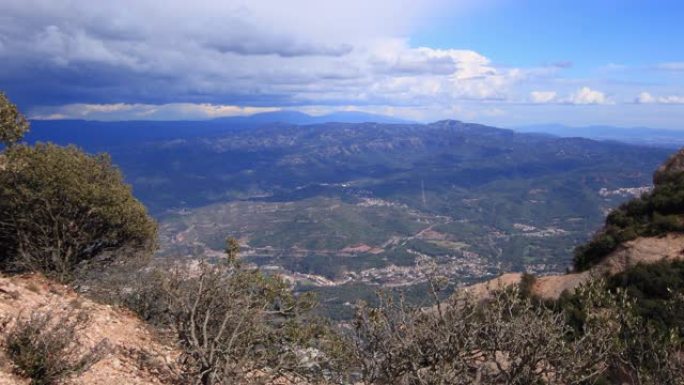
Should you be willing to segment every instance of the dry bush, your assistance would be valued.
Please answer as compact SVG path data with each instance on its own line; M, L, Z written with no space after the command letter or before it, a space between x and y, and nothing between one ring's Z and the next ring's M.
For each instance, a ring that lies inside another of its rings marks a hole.
M382 295L379 307L360 306L355 321L356 353L363 380L367 384L513 384L553 383L558 384L592 384L606 369L604 363L612 351L611 330L604 318L592 319L581 338L572 338L572 329L567 325L563 314L538 306L529 299L525 298L515 289L496 293L491 300L483 304L465 295L457 297L428 311L407 305L401 298L397 299Z
M54 384L71 375L82 373L103 358L108 349L107 342L104 340L83 354L82 348L78 341L77 332L85 327L88 320L85 313L69 314L58 317L49 312L42 312L34 311L27 318L17 317L13 325L7 333L4 343L5 352L14 365L18 373L31 379L31 385L49 385Z
M346 375L340 368L349 360L351 350L344 337L336 333L326 321L313 317L310 311L316 304L310 295L295 296L285 282L278 278L266 276L256 269L245 267L237 258L237 246L229 243L227 259L212 263L203 261L198 264L167 263L135 269L131 266L93 277L83 282L82 289L100 301L127 307L166 337L173 339L181 351L180 362L183 372L183 384L211 384L270 383L276 379L305 380L310 384L325 380L330 384Z
M327 326L308 317L309 310L315 305L309 296L294 296L288 286L278 278L265 276L257 270L245 269L230 259L228 263L212 265L202 262L195 274L180 276L176 273L173 284L166 286L171 291L169 307L171 319L183 352L182 357L188 383L208 385L244 383L270 383L276 379L305 380L311 384L325 380L329 383L338 378L335 353L343 354L342 339L331 332Z
M108 267L107 269L92 269L81 277L75 282L77 291L98 302L126 308L134 312L142 320L154 327L164 329L170 324L169 311L169 296L172 290L167 286L171 284L170 273L178 268L171 263L163 261L150 261L144 258L134 260Z
M388 385L477 384L592 384L604 382L620 384L649 385L655 384L684 385L684 345L679 330L674 329L664 333L647 318L640 317L635 308L637 303L623 291L608 292L604 281L596 280L579 287L572 297L573 306L549 307L521 294L518 287L495 293L486 301L477 301L465 294L455 297L428 310L407 305L402 299L381 294L379 306L359 306L355 322L357 364L364 383ZM684 297L678 296L668 305L675 308L684 305Z

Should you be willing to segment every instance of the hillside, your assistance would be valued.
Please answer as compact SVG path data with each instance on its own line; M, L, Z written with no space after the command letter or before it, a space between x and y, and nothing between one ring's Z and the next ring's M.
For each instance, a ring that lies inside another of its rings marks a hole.
M171 384L175 371L175 362L178 352L171 346L162 344L152 330L129 311L94 302L76 293L73 289L37 275L9 276L0 276L0 320L11 321L17 316L27 316L33 312L50 313L56 317L66 314L74 314L81 312L89 317L84 330L78 333L78 339L82 349L87 350L92 348L102 341L106 343L106 354L103 359L83 373L69 379L64 385L104 385L115 384L138 385L150 385ZM0 385L28 385L30 381L14 374L3 349L0 353ZM12 326L12 322L0 329L0 340L4 340L7 332Z
M648 265L660 262L670 262L684 260L684 234L668 234L660 237L641 237L624 243L618 249L607 256L597 265L583 272L554 275L548 275L537 277L532 288L531 293L544 299L558 299L564 291L572 292L579 286L593 278L612 276L626 271L638 265ZM494 279L463 288L478 297L486 296L488 292L519 284L522 278L522 273L506 273Z
M593 278L613 277L639 266L647 266L659 263L664 264L684 260L684 236L682 224L684 220L684 207L682 203L682 191L684 191L684 150L680 150L656 169L653 176L654 190L619 206L608 215L605 225L597 232L589 243L578 247L575 258L576 272L560 275L548 275L536 278L530 293L545 299L558 299L564 291L572 292L575 288ZM470 290L478 296L485 295L489 291L521 283L522 273L509 273L489 281L472 286Z

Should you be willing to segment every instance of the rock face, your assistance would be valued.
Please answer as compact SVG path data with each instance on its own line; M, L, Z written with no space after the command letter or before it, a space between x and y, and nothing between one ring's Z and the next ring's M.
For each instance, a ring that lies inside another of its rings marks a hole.
M109 344L108 354L84 373L66 380L63 385L104 385L115 384L138 385L152 385L171 384L176 374L175 364L178 353L174 347L162 343L139 319L129 312L94 302L79 295L70 289L37 275L7 277L0 275L0 320L12 320L17 316L28 316L32 311L49 312L55 315L66 314L76 311L84 311L89 315L88 326L78 334L79 342L83 349L90 349L105 338ZM15 374L10 362L4 354L4 350L0 348L0 385L29 384L30 381ZM11 321L7 328L0 329L0 346L4 341L5 333L11 326Z
M653 179L654 185L659 185L667 182L672 180L678 176L684 175L684 148L683 148L673 155L662 165L658 168L654 174Z

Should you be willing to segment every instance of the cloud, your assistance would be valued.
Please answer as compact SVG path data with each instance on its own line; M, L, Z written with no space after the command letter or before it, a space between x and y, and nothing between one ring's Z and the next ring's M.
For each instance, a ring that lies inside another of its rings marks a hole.
M640 104L645 104L656 103L657 101L650 93L646 92L643 92L639 94L635 100L635 103Z
M592 78L567 79L572 61L561 61L537 67L512 67L478 51L477 47L437 47L411 44L415 32L448 12L450 16L482 6L480 1L466 0L336 0L324 1L296 0L164 0L121 0L117 2L25 0L0 0L0 88L33 117L108 119L193 119L284 109L333 111L344 108L378 112L391 111L409 118L477 117L496 116L512 110L515 103L533 108L566 110L570 104L603 105L613 103L606 95L626 101L641 90ZM676 70L682 63L661 63L663 69ZM657 103L676 103L676 97L660 97ZM671 88L651 89L661 94L671 93Z
M567 98L565 102L572 104L584 105L589 104L608 104L609 102L607 98L604 93L590 88L585 86L581 88Z
M672 71L684 71L684 62L667 62L663 63L656 64L656 68L661 70Z
M684 104L684 96L675 95L663 96L654 96L648 92L643 92L639 94L635 100L635 103L640 104Z
M554 91L532 91L530 94L530 100L534 103L548 103L552 102L556 100L557 93Z
M574 64L573 62L568 60L563 60L565 61L558 61L551 64L551 66L558 68L564 69L571 68L575 65Z
M41 107L53 105L114 105L118 103L152 105L183 103L287 108L312 104L349 105L450 105L459 100L505 100L511 97L515 85L535 75L536 69L508 68L493 64L489 58L473 50L412 47L406 37L425 18L445 8L473 7L473 1L428 0L419 2L407 0L356 0L313 2L305 0L280 1L214 0L169 0L161 7L153 0L125 0L109 3L97 3L87 0L73 0L65 4L36 0L6 0L0 3L0 58L3 62L0 84L14 100L37 114Z
M213 118L250 115L258 113L278 111L280 108L268 107L249 107L230 105L219 105L204 103L199 104L185 103L174 103L159 105L116 103L114 104L72 104L55 107L42 107L29 116L33 119L42 120L65 119L110 120L172 120L195 119L209 119Z
M586 86L584 86L571 93L565 97L558 97L558 93L555 91L534 91L530 92L528 100L534 104L556 104L579 105L596 105L613 104L613 102L609 100L603 92L592 89Z

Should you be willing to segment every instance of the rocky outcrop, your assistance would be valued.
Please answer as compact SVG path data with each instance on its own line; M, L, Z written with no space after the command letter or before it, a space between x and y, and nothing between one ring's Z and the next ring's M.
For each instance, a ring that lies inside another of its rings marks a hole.
M661 237L642 237L625 243L605 258L601 263L586 271L578 273L570 273L562 275L553 275L538 277L532 288L532 293L544 299L557 299L565 291L572 292L580 285L595 277L617 274L639 264L650 264L664 260L669 261L684 259L684 234L668 234ZM477 298L484 298L493 291L520 283L522 274L518 273L508 273L489 281L470 286L465 289Z
M679 176L684 175L684 148L683 148L673 155L662 165L658 168L654 174L653 179L654 185L660 185L671 181Z

